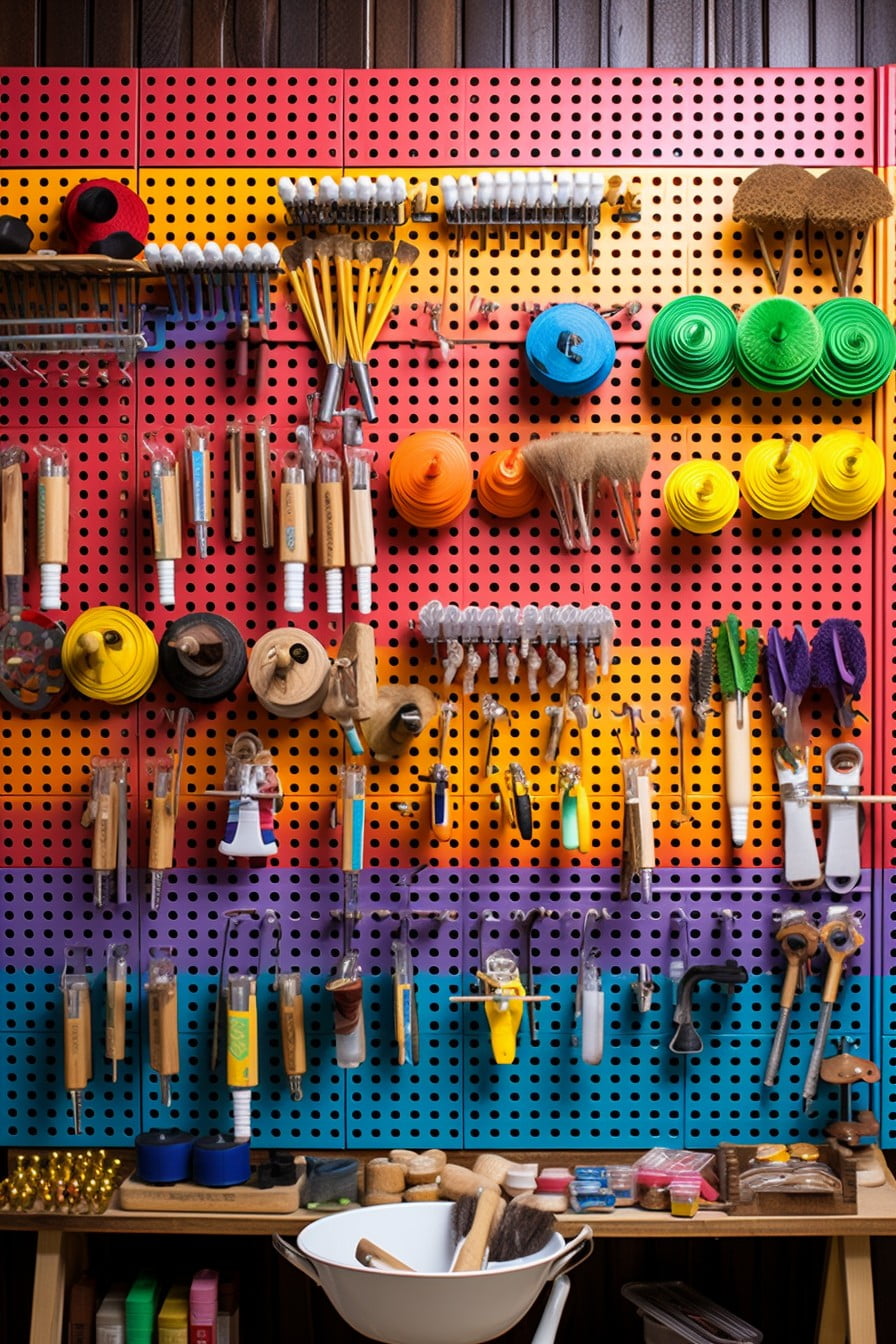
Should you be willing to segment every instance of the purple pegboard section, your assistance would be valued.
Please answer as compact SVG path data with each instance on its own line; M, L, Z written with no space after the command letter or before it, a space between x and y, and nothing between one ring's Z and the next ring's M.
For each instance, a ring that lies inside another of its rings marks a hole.
M474 164L690 165L756 166L772 161L825 167L840 163L873 166L875 151L875 73L872 69L566 70L466 70L462 72L466 130L459 161Z
M37 69L13 67L0 71L0 136L4 145L5 168L72 166L78 163L112 169L137 166L138 78L136 70L117 68L67 68Z
M338 165L342 163L343 71L331 69L302 70L250 69L164 69L145 69L139 72L141 99L139 158L141 164L237 166L296 162Z

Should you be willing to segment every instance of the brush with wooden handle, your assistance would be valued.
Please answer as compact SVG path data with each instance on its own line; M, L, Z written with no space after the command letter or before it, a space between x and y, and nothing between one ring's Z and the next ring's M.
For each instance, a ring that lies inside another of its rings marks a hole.
M716 666L723 699L725 790L730 822L732 845L739 846L746 843L752 782L750 754L750 721L747 698L758 671L759 645L758 631L751 627L744 633L744 646L741 650L741 625L736 613L730 613L719 629L716 640Z
M451 1272L480 1271L486 1256L493 1222L503 1202L499 1189L481 1189L476 1199L476 1205L471 1225L459 1248L451 1267Z

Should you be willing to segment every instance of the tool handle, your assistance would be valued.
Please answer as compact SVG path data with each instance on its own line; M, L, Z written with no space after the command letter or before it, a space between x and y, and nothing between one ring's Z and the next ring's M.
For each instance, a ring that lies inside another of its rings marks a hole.
M409 1272L414 1272L411 1267L378 1246L367 1238L363 1238L358 1241L355 1250L355 1259L361 1264L372 1268L383 1269L390 1269Z
M792 1008L799 980L800 968L803 960L793 959L788 955L786 969L781 989L780 1000L780 1009L788 1011Z
M245 529L245 486L243 452L243 434L241 425L231 424L227 430L229 450L228 455L229 479L229 534L231 542L236 543L243 541Z
M124 979L107 976L106 987L105 1056L109 1060L115 1062L123 1060L125 1056L126 1028L126 997L127 985Z
M479 1194L472 1224L451 1267L452 1272L462 1272L477 1271L481 1269L486 1253L493 1219L501 1198L500 1191L495 1189L483 1189Z
M87 1086L92 1075L91 1010L89 991L86 986L75 985L65 988L64 1035L64 1082L67 1091L83 1091Z
M0 498L2 502L2 533L0 537L0 558L4 587L4 599L7 611L14 612L22 609L22 582L24 574L24 522L23 479L20 461L16 461L0 467Z
M151 811L148 866L151 871L165 871L173 867L173 856L175 825L175 817L170 797L154 797L151 804Z
M450 799L450 788L446 770L445 776L435 775L432 780L431 801L431 826L433 835L436 840L444 842L450 839L452 826Z
M749 706L747 700L735 697L725 700L723 710L724 740L724 775L725 793L729 816L732 845L739 846L746 842L748 826L752 776L750 754Z
M304 1017L304 1004L301 991L284 993L282 984L279 1002L279 1018L284 1071L289 1078L304 1074L307 1068Z
M169 1078L179 1073L179 1047L177 1027L177 992L176 979L170 978L150 985L148 995L150 1068L161 1078Z
M532 839L533 831L533 818L531 797L528 792L521 792L515 787L512 794L515 819L521 838L528 841Z

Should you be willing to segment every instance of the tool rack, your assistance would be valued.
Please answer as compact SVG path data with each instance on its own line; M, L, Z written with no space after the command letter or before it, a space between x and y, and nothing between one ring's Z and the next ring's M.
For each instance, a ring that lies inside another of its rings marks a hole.
M325 984L341 947L338 833L330 823L343 749L339 730L322 718L292 722L266 716L243 683L228 702L199 710L188 741L174 871L158 914L146 902L148 762L167 747L174 697L162 679L129 709L70 698L50 715L2 714L4 964L3 1141L16 1147L72 1143L62 1076L58 979L66 942L95 948L96 1024L106 942L130 944L129 1055L112 1086L98 1041L81 1142L126 1147L141 1130L168 1123L201 1132L229 1126L229 1092L206 1064L223 911L239 906L278 910L284 925L283 966L303 971L310 1059L302 1101L292 1101L279 1070L273 998L264 1021L263 1082L252 1103L256 1143L312 1147L624 1147L818 1136L838 1101L824 1088L810 1117L799 1104L821 987L815 977L798 1004L779 1088L761 1087L782 973L771 914L792 899L780 878L781 837L765 690L753 687L753 804L748 845L734 854L726 837L718 718L698 748L687 735L694 826L677 826L672 706L687 703L687 659L706 626L735 608L746 624L857 618L867 638L871 670L856 735L868 760L866 791L893 792L889 721L894 482L871 518L841 526L810 513L777 525L741 512L718 537L674 533L661 508L662 481L677 462L698 452L736 467L753 441L794 432L806 442L843 425L892 440L893 379L872 399L840 404L808 388L783 399L734 382L709 398L684 398L654 384L643 354L650 318L665 301L696 290L746 305L770 293L750 230L731 222L731 199L744 174L765 161L868 166L893 185L893 69L836 71L278 71L218 70L6 71L0 109L7 136L0 208L27 215L41 247L51 244L65 192L100 169L140 191L151 212L153 239L292 240L276 188L279 177L388 171L425 195L428 210L396 227L422 254L371 362L381 419L363 430L377 452L374 486L379 559L373 599L380 679L441 681L414 623L423 602L607 602L618 618L613 667L592 698L596 717L578 748L597 823L592 855L561 850L554 773L541 762L549 695L498 685L514 715L498 746L526 766L533 788L535 838L527 845L503 824L479 772L484 671L453 724L449 754L456 825L449 843L432 843L425 778L436 750L436 729L399 762L368 769L368 854L355 937L366 979L367 1062L349 1073L336 1067ZM274 452L285 451L322 369L281 276L267 333L251 332L249 376L235 373L235 326L224 321L168 321L160 348L139 354L133 383L79 386L72 355L41 351L38 378L13 368L4 374L0 437L11 443L61 442L72 457L73 541L62 619L104 602L136 609L160 635L169 616L156 602L141 436L150 429L178 446L188 421L211 426L218 519L207 566L190 549L178 567L178 614L209 608L229 617L251 642L285 618L279 574L252 537L237 547L225 542L226 421L271 419ZM655 453L643 485L641 549L630 557L604 501L593 553L563 553L549 508L507 525L471 506L453 527L427 534L408 527L388 507L389 452L414 428L450 428L480 461L494 448L564 427L633 428L653 438ZM591 254L558 223L508 228L507 247L453 228L440 211L440 175L505 165L590 166L640 183L641 221L599 220ZM863 843L863 880L854 898L868 938L845 980L831 1029L880 1061L885 1080L872 1102L887 1146L895 1116L887 1079L892 1052L891 812L873 809ZM539 1046L524 1039L513 1067L494 1067L480 1006L449 1002L472 986L483 910L498 914L493 936L519 947L519 914L538 904L552 909L531 944L541 1004ZM538 309L569 299L619 309L616 368L594 395L565 405L529 381L521 344ZM227 866L217 852L224 809L204 791L220 785L227 737L249 728L274 752L286 803L276 822L280 854L265 867ZM623 790L613 732L626 701L642 705L645 740L657 758L657 871L652 902L617 897ZM103 750L131 760L129 904L92 906L88 838L79 825L92 756ZM751 978L731 1000L702 991L698 1010L706 1049L686 1063L668 1053L673 994L668 965L683 928L694 960L739 959ZM179 949L181 1070L168 1111L147 1068L143 978L150 945ZM395 1064L388 967L409 869L432 860L413 885L413 941L420 999L421 1064ZM611 916L589 929L607 989L606 1048L600 1066L583 1067L569 1039L583 912L596 903ZM886 222L866 254L857 292L893 312L893 223ZM835 292L823 252L813 245L795 255L788 293L812 305ZM342 632L313 573L301 626L334 650ZM836 735L827 706L813 696L803 706L818 764ZM644 962L659 985L649 1013L638 1014L631 985ZM165 309L165 285L141 282L147 307ZM117 102L120 117L90 119L95 97ZM59 118L44 114L46 95L58 96ZM828 892L803 902L821 912Z

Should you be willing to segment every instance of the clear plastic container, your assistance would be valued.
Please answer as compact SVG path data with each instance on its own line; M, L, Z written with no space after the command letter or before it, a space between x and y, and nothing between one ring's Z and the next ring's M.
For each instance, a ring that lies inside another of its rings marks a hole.
M695 1217L699 1207L701 1188L701 1178L699 1173L692 1173L689 1178L677 1177L669 1184L670 1211L673 1216L682 1217Z
M607 1177L609 1186L614 1196L617 1207L625 1207L634 1205L636 1198L636 1172L632 1166L612 1166L607 1168Z

